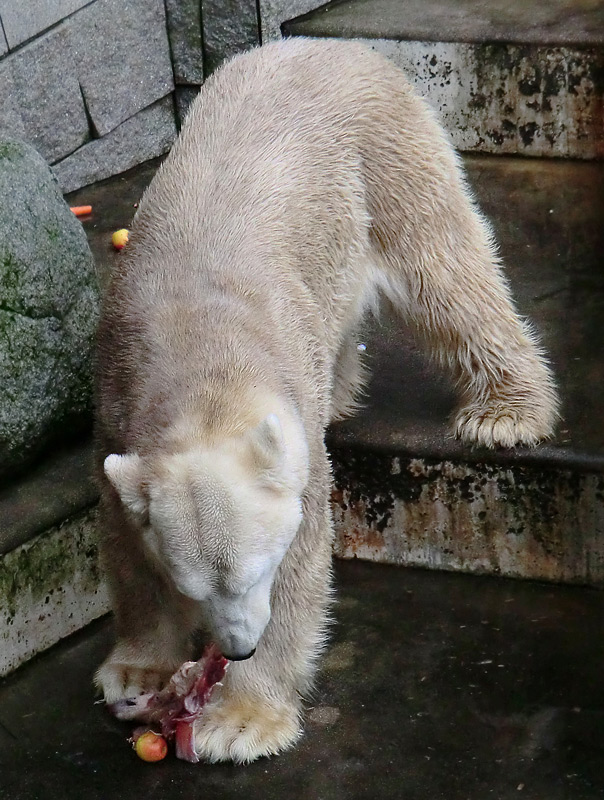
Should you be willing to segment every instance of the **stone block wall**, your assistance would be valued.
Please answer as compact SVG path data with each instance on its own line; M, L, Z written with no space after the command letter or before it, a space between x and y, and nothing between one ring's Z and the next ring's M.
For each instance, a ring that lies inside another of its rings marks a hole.
M176 131L173 99L174 81L163 0L50 0L26 4L19 0L0 0L0 19L5 42L4 54L0 59L0 134L23 138L30 142L52 166L62 188L66 192L124 170L141 161L165 152L173 141Z
M227 57L260 43L259 25L256 0L57 0L36 1L0 0L0 136L19 137L31 143L52 167L64 193L125 170L139 163L169 150L181 120L204 79Z
M260 24L256 0L187 0L166 0L167 20L174 72L176 105L179 119L183 118L205 77L209 76L227 58L261 43Z

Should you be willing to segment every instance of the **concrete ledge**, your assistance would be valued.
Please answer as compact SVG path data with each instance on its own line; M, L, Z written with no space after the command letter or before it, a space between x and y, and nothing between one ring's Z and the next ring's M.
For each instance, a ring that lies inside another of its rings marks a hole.
M437 112L455 147L461 151L534 156L591 159L604 157L604 120L602 116L604 55L602 48L601 9L578 9L570 0L559 0L546 4L526 4L516 0L511 11L494 2L476 3L471 0L414 0L403 4L395 0L358 0L330 4L305 14L307 4L269 1L262 4L264 25L272 32L279 17L283 35L357 39L386 56L404 71L421 96L425 96ZM295 6L302 16L288 19L285 14Z
M306 23L308 35L384 38L396 40L446 42L500 42L516 44L532 43L550 46L565 45L584 47L598 47L604 44L604 7L601 3L572 0L506 0L505 4L496 0L383 0L338 0L324 4L310 0L259 0L266 17L292 21L292 9L297 16L304 15L303 20L296 18L295 23Z
M0 555L8 553L37 535L81 513L95 504L98 499L98 492L92 477L92 442L86 441L65 449L40 463L16 481L0 491Z
M96 531L97 512L93 509L44 533L6 554L0 558L0 675L6 674L29 659L108 611L109 607L107 591L98 569L97 560Z
M397 42L388 40L364 40L366 44L389 58L405 72L415 87L435 108L455 147L463 151L531 156L592 159L604 157L604 120L601 113L602 97L601 73L604 68L604 54L600 48L584 49L496 43Z
M332 494L336 533L335 554L343 558L358 558L383 563L598 586L604 586L604 476L597 473L579 473L562 469L557 471L521 466L483 465L394 456L364 449L337 449L332 449L336 488Z

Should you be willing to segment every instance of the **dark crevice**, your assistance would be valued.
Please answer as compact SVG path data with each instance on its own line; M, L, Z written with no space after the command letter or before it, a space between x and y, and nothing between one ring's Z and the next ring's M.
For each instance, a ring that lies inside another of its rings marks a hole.
M61 163L68 158L87 146L92 140L88 138L84 143L80 144L75 148L69 152L63 155L58 159L54 161L48 162L51 167L55 166Z
M2 32L4 36L4 38L6 42L7 49L10 53L10 48L8 42L8 38L6 34L6 31L4 27L4 23L0 17L0 29Z
M92 118L85 94L82 86L80 81L78 81L78 84L80 91L82 101L88 126L91 139L97 139L102 138Z
M180 131L181 121L178 111L177 96L178 86L175 65L175 60L169 21L170 19L167 0L164 0L164 5L166 28L172 71L174 88L171 94L172 96L172 111L177 130Z
M4 731L9 737L15 740L19 739L18 738L0 719L0 730Z
M169 20L170 18L168 9L167 0L164 0L164 10L165 14L166 30L170 55L170 58L172 70L174 87L174 92L176 89L177 82L176 80L175 61L171 35L170 28L170 24Z
M262 46L262 20L261 11L260 0L256 0L256 11L258 34L258 42L259 46Z
M179 114L177 98L177 89L176 85L174 90L171 94L172 104L172 112L177 132L180 132L182 125L182 121Z

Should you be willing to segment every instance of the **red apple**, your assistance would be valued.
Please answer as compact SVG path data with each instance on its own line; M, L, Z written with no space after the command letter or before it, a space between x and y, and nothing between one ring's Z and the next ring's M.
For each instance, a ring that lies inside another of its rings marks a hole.
M134 746L136 753L143 761L150 762L156 762L162 760L167 754L168 750L167 743L164 737L149 730L144 733L136 739Z

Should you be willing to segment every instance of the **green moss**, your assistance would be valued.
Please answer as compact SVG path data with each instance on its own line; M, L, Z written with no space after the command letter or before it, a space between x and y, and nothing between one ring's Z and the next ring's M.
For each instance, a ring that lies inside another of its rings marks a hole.
M5 250L0 257L0 269L2 270L0 277L3 287L13 291L18 288L18 263L13 253Z
M61 236L61 232L57 226L46 226L46 232L48 236L49 241L54 242L58 241Z
M23 150L18 143L9 141L0 142L0 159L10 159L16 157L21 157L23 154Z
M90 541L87 524L92 519L88 514L81 525L74 526L70 525L67 530L53 529L0 558L0 608L8 610L9 616L14 616L22 599L27 598L37 602L58 587L73 583L75 575L83 570L90 573L90 578L93 583L98 583L98 574L96 544Z

